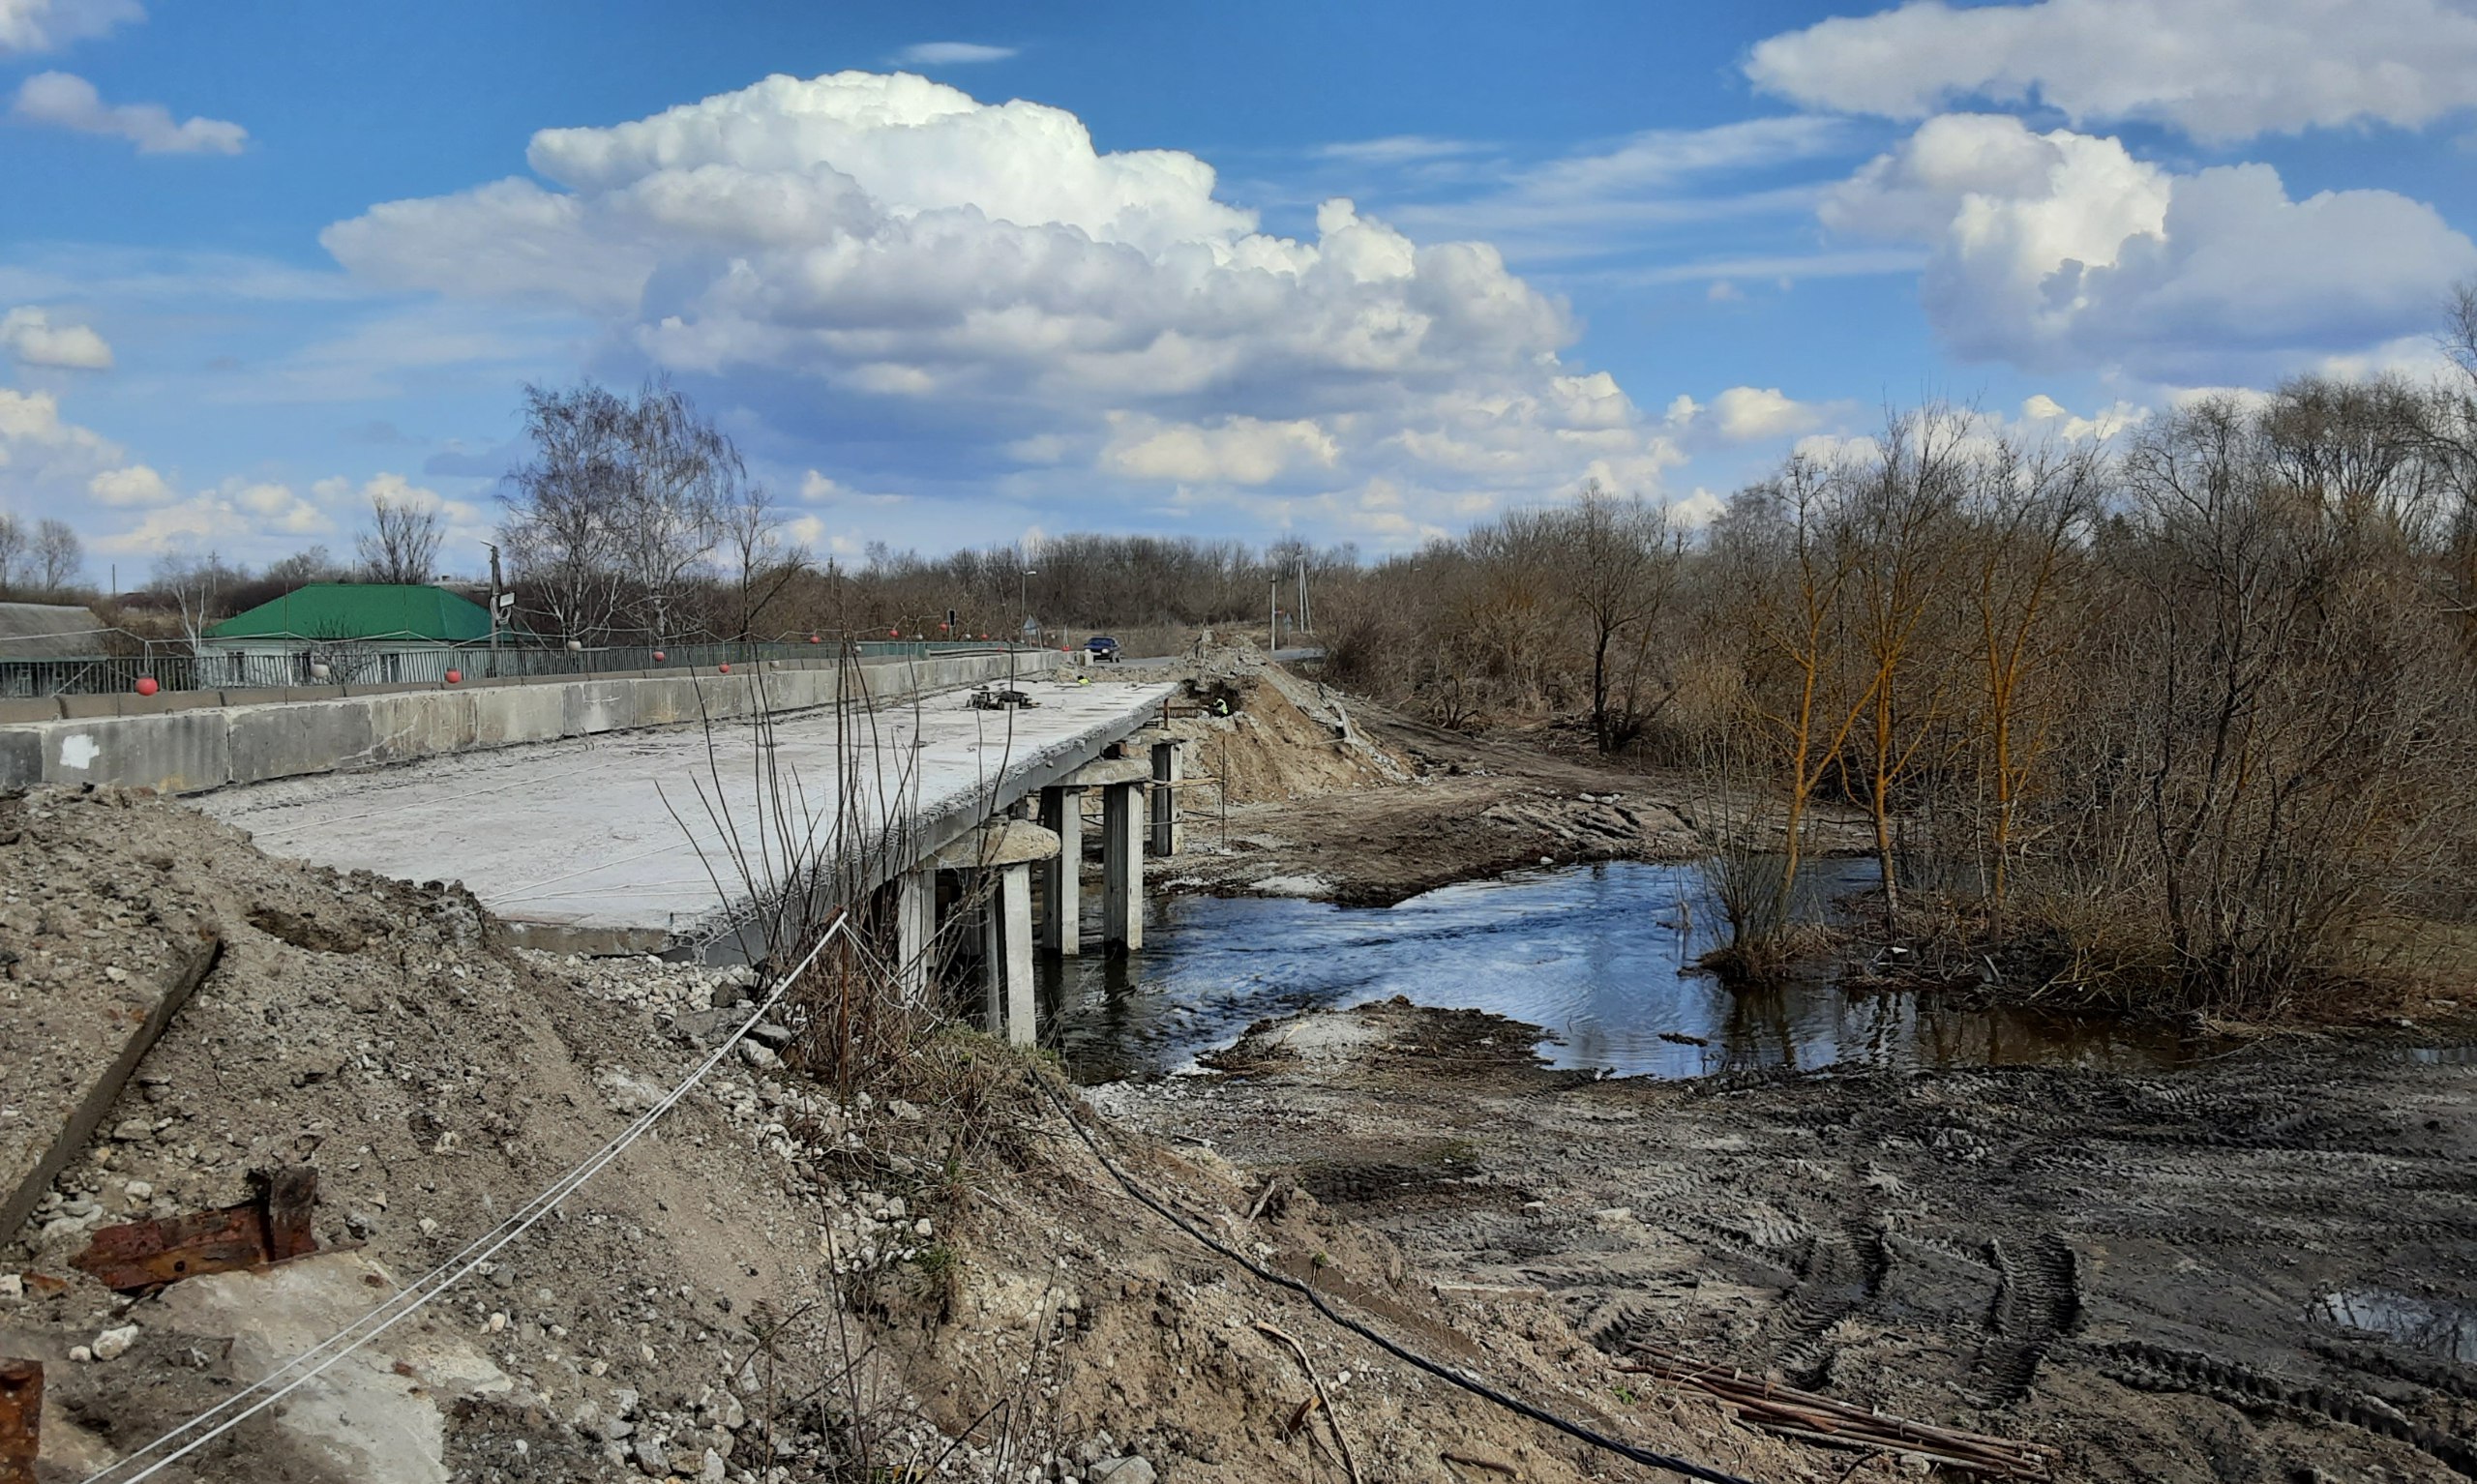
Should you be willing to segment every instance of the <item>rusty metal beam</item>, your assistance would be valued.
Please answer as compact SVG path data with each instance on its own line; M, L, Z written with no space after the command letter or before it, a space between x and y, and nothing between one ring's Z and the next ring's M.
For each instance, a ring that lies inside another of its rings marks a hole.
M257 1267L316 1250L310 1216L315 1201L316 1175L313 1167L299 1166L251 1176L257 1190L250 1201L221 1209L109 1227L98 1232L87 1248L71 1261L117 1291L142 1293L200 1274Z
M0 1484L36 1484L35 1469L39 1450L44 1371L39 1361L0 1358Z

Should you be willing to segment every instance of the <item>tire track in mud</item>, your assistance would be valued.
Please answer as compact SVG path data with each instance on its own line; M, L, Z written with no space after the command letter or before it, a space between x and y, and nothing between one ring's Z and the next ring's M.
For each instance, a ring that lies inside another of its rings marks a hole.
M2386 1410L2318 1385L2295 1386L2253 1369L2197 1352L2175 1350L2134 1339L2094 1347L2102 1373L2137 1389L2200 1394L2246 1411L2290 1411L2357 1428L2414 1447L2464 1475L2477 1479L2477 1445L2410 1421Z
M2082 1305L2076 1254L2053 1234L2044 1233L2025 1243L2007 1244L2000 1238L1990 1239L1987 1250L1999 1281L1988 1313L1989 1338L1981 1348L1972 1375L1975 1404L1989 1409L2011 1406L2028 1395L2038 1370L2051 1347L2073 1328Z

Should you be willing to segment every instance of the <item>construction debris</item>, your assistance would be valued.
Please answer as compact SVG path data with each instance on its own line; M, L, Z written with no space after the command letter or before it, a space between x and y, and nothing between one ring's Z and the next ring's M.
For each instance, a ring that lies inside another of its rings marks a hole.
M35 1484L44 1383L44 1368L39 1361L0 1358L0 1484Z
M1708 1365L1675 1353L1645 1350L1635 1361L1620 1364L1616 1369L1703 1390L1720 1399L1744 1421L1776 1434L1829 1446L1890 1452L1995 1478L2045 1479L2050 1475L2048 1451L2029 1442L1913 1421L1867 1410L1726 1367Z
M315 1169L306 1166L251 1173L256 1194L247 1202L211 1211L104 1228L72 1262L118 1292L141 1293L197 1275L258 1267L318 1250L310 1221L316 1195Z

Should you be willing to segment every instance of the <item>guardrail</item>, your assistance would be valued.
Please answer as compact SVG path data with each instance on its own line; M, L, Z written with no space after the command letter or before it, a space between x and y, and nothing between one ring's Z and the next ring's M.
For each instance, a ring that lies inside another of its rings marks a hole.
M671 668L708 668L727 664L830 659L842 652L844 640L823 638L807 642L757 641L559 648L503 645L494 652L487 644L396 648L354 642L305 641L284 653L156 653L0 661L0 699L36 699L64 696L128 694L148 678L161 693L444 683L450 670L466 680L527 677L582 677ZM867 639L848 642L862 661L1005 651L1008 645L977 641Z

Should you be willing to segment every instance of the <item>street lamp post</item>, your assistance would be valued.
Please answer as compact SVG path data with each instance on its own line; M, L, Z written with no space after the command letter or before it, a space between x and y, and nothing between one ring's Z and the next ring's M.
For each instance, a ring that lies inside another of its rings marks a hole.
M1036 575L1038 570L1019 567L1019 608L1022 611L1025 622L1029 625L1032 616L1029 608L1028 590L1028 580L1030 576Z

